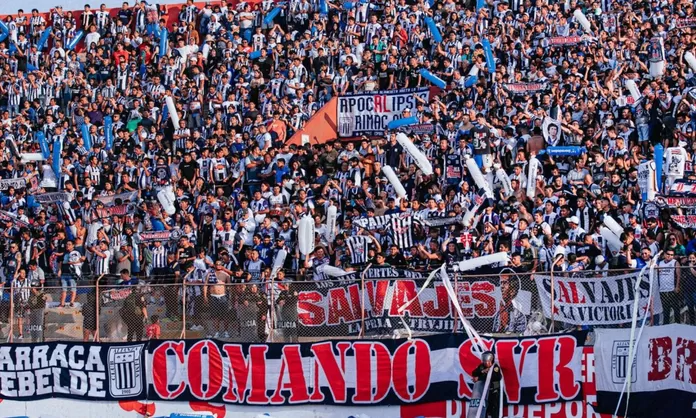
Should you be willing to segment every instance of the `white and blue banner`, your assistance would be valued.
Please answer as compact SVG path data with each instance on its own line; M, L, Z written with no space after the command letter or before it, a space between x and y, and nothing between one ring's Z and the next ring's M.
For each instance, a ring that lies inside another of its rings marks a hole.
M388 127L389 123L402 117L404 110L410 110L414 113L418 102L414 94L427 103L431 92L429 88L415 88L390 91L381 91L357 94L351 94L338 97L337 110L338 136L347 138L365 135L370 136L383 136Z
M595 367L598 405L594 411L611 414L615 413L620 398L622 398L618 411L623 415L634 417L693 417L695 414L693 406L696 399L696 327L678 324L660 326L649 326L634 334L638 336L633 345L634 356L630 359L631 328L595 330L596 340L594 347L595 353ZM630 396L624 392L624 384L630 375Z

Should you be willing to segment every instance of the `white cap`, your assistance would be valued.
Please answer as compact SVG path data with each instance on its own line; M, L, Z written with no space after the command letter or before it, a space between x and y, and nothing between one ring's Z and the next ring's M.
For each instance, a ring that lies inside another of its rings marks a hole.
M570 223L579 224L579 218L577 216L573 216L569 218L566 218L566 221Z
M605 260L604 256L600 255L599 255L595 257L595 264L599 265L605 262Z

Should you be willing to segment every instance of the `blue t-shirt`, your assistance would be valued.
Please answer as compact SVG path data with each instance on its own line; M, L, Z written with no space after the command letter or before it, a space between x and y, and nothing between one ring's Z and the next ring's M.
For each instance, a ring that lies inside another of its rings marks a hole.
M162 231L165 229L163 224L162 221L156 218L152 219L151 220L152 230L155 231Z

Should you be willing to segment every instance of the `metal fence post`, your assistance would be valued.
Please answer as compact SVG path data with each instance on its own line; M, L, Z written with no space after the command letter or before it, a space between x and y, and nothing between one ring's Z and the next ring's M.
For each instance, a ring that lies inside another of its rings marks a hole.
M553 333L555 326L555 311L554 313L555 307L555 288L554 269L555 265L561 261L564 257L557 257L555 261L552 264L550 274L551 281L550 298L551 298L550 303L550 307L551 311L550 314L551 318L551 323L549 327L549 333Z
M359 335L359 338L363 338L364 334L365 312L365 278L366 274L371 267L373 263L370 263L361 274L361 286L362 290L361 301L361 327Z
M100 281L104 276L104 273L96 279L95 298L96 321L95 326L96 327L94 339L95 342L100 342L100 290L99 285L100 287Z
M458 327L458 323L460 319L459 317L458 310L455 309L455 311L450 313L452 314L451 315L453 320L453 328L452 333L456 333ZM454 285L455 295L458 291L458 281L459 273L455 271L454 278ZM459 303L458 299L456 303Z
M8 343L12 343L14 339L14 280L12 277L10 284L11 284L10 289L10 297L9 318L9 330Z
M274 335L275 325L274 321L275 317L275 310L274 285L275 275L271 274L270 281L270 299L268 316L269 330L269 336L268 338L270 342L274 342Z
M183 277L182 282L182 329L181 338L186 339L187 323L186 317L187 313L187 289L186 291L188 277L196 270L194 269L189 272Z
M182 282L182 327L181 338L186 340L186 327L187 329L186 320L186 316L187 302L186 281L188 274L184 278Z

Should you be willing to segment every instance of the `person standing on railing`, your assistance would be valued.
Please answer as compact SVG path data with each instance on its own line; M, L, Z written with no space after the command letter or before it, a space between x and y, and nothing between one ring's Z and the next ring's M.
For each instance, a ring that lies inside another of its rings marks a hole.
M197 256L186 274L186 282L187 312L184 313L187 317L190 324L190 329L194 331L204 331L205 327L203 323L203 315L207 305L204 301L205 284L208 280L210 268L213 264L211 258L207 256L205 248L199 248Z
M17 340L23 340L24 326L24 318L27 317L30 311L29 301L33 293L34 294L38 294L38 289L33 289L31 281L27 277L27 273L25 268L21 267L15 273L11 285L13 289L14 315L17 321L17 331L18 333Z

